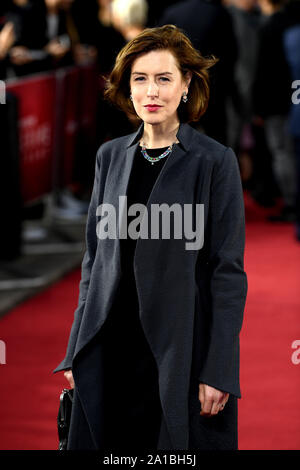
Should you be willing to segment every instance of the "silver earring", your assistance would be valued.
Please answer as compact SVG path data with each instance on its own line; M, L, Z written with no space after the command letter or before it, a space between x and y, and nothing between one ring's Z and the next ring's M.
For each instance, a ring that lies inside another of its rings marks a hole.
M133 101L132 96L130 93L130 100Z
M182 99L182 100L185 104L188 100L187 93L185 92L183 92Z

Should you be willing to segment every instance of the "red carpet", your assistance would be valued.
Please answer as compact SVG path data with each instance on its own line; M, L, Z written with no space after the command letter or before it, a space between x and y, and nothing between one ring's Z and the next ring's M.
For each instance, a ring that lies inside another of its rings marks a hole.
M245 318L241 335L241 378L242 398L239 402L239 449L264 449L293 450L300 449L300 409L299 405L300 387L300 366L292 363L291 356L295 350L291 348L292 341L300 339L300 243L295 240L293 224L271 224L264 221L265 210L259 209L246 197L246 246L245 267L248 277L249 288L245 313Z
M295 242L292 224L272 225L264 221L265 212L246 198L247 228L246 253L246 268L249 286L244 325L241 336L241 378L242 398L239 402L239 449L300 449L300 410L299 403L300 381L300 365L294 365L291 360L293 351L291 345L294 340L300 340L300 243ZM77 302L80 271L78 270L46 291L27 301L0 320L0 340L5 341L7 350L6 365L0 365L1 396L0 407L0 449L57 449L56 421L60 390L67 385L62 372L54 375L52 371L63 357L74 312Z
M59 402L59 394L68 384L62 373L52 374L53 370L63 358L67 343L68 336L77 300L80 271L77 270L62 281L32 299L27 301L0 320L0 337L6 344L7 357L5 365L0 365L1 398L0 407L0 449L37 450L57 449L57 442L56 421Z

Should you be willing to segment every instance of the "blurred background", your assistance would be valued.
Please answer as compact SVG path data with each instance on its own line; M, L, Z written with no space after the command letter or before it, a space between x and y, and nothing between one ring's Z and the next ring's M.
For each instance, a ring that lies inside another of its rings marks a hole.
M52 375L52 371L63 358L78 296L81 263L85 246L85 224L94 176L96 151L103 142L134 131L139 124L103 100L104 82L120 49L146 27L174 24L181 27L204 56L214 55L221 60L211 71L211 96L207 112L194 127L233 149L237 157L243 185L246 217L246 242L245 269L248 275L249 289L241 338L241 376L242 398L240 402L239 435L240 449L300 449L300 412L299 408L300 368L300 0L209 0L1 0L0 9L0 127L1 137L0 180L0 449L57 449L56 421L60 391L68 385L62 374Z

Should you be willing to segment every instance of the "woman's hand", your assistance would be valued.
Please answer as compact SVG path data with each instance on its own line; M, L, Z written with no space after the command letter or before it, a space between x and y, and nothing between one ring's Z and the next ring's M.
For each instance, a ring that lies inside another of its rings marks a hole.
M71 388L72 389L73 389L75 385L74 382L73 375L71 370L68 370L64 372L64 375L68 381Z
M199 386L199 400L201 404L201 410L200 415L210 417L218 414L218 412L222 410L227 402L230 394L216 389L206 384L200 383Z

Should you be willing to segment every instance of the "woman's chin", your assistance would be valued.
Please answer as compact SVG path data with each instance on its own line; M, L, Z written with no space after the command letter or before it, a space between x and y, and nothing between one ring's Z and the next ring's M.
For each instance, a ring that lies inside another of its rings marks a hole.
M167 123L168 119L165 117L156 115L146 115L148 116L143 115L142 119L144 122L145 123L151 125L158 125Z

